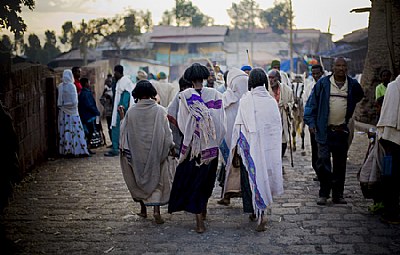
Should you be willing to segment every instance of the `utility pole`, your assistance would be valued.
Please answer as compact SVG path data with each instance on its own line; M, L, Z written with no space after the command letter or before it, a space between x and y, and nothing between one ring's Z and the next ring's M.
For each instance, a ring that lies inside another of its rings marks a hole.
M289 20L290 38L289 43L290 51L289 49L290 55L289 53L290 59L290 71L289 78L290 78L293 71L293 17L292 2L293 1L289 0Z

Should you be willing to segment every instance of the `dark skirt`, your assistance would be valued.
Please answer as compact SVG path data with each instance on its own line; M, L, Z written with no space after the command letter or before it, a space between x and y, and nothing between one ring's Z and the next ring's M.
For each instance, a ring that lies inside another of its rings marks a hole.
M254 214L254 211L252 199L252 193L249 181L249 177L246 168L243 163L241 159L240 161L241 187L242 195L243 209L244 213L250 213Z
M209 199L211 197L216 178L216 172L218 164L218 157L213 160L207 165L196 166L196 162L197 158L189 161L189 157L180 164L177 167L173 183L169 202L168 211L170 213L181 211L185 211L196 214L199 214L205 210Z

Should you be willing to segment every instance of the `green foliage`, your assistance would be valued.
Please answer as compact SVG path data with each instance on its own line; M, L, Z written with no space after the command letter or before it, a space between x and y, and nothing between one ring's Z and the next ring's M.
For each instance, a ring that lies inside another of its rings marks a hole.
M24 39L23 34L19 33L15 33L14 36L14 50L18 56L18 54L22 54L24 51Z
M214 19L208 16L201 12L199 8L193 4L190 0L175 0L175 7L171 10L167 10L163 12L162 20L158 25L173 25L174 23L178 26L188 26L199 27L213 25L214 23Z
M55 33L55 31L52 31L48 30L46 31L45 32L46 40L44 45L43 48L43 60L47 63L49 62L61 53L60 49L56 46L57 40Z
M174 19L174 12L172 11L166 10L163 12L162 19L159 24L160 25L170 26L173 25Z
M2 46L1 49L9 53L11 53L13 48L11 40L9 36L7 35L3 35L0 41L0 45Z
M227 10L229 16L231 20L231 25L236 29L250 29L256 27L260 11L259 6L255 0L242 0L238 3L232 3L232 4L231 8Z
M39 38L36 34L30 34L28 38L28 43L29 44L25 45L25 54L28 58L30 60L34 62L44 63L43 62L43 57L41 44Z
M23 34L26 30L26 25L23 19L19 15L21 12L22 6L26 6L28 9L33 10L35 6L35 0L1 0L0 11L0 31L3 29L7 29L15 34L18 33Z
M276 1L275 0L274 7L268 9L260 12L260 19L263 25L263 26L267 27L268 26L272 28L273 32L280 34L283 34L285 29L288 29L290 26L290 6L288 2L286 1L282 2Z

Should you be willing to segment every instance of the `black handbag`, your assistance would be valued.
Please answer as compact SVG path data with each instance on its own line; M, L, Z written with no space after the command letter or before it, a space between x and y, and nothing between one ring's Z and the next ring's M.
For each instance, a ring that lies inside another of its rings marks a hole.
M91 137L89 141L89 147L92 148L97 148L102 146L103 144L103 140L102 136L98 130L97 132L96 126L94 120L93 123L93 131L91 135Z

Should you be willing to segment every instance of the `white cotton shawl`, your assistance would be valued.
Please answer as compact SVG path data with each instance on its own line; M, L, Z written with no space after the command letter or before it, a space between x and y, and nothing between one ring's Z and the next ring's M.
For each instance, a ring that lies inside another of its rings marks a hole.
M236 117L239 106L239 101L244 94L248 91L248 75L240 69L236 68L232 68L228 73L227 80L227 90L223 93L222 98L226 116L227 129L225 137L226 144L230 149L232 135L232 131L233 127Z
M160 99L160 105L167 107L174 98L176 94L179 90L179 86L177 91L176 88L172 83L168 83L166 79L162 79L158 81L155 80L151 80L151 82L154 87L155 88Z
M213 152L218 151L218 148L225 134L226 130L225 114L222 103L222 94L214 89L204 87L199 94L195 89L189 88L181 92L177 120L179 128L184 136L182 148L179 159L179 163L183 162L191 150L190 159L200 156L200 164L207 164L216 157L216 155L212 156L203 157L203 153L213 150ZM199 95L204 102L203 104L196 100L192 106L188 102L194 97L199 97ZM220 107L207 107L206 104L212 105L216 104L220 104Z
M386 126L395 128L400 131L400 74L396 79L396 80L388 84L383 103L380 117L379 121L377 125L379 127L384 127Z
M79 116L78 107L78 97L76 87L74 84L74 80L73 75L71 70L68 69L63 71L62 83L58 85L58 93L57 106L65 113L72 116Z
M273 196L283 194L282 164L281 155L281 135L282 131L281 118L276 101L268 92L264 86L260 86L253 89L245 94L240 101L238 113L235 122L232 136L231 153L238 143L238 151L242 158L244 164L249 175L249 181L252 192L253 207L258 217L273 201ZM233 159L232 152L230 156L226 168L229 169ZM241 145L244 138L248 144L248 149Z
M115 127L117 122L117 118L118 106L120 102L121 96L124 91L128 91L130 95L130 98L129 107L133 105L134 103L132 95L131 95L133 90L135 86L132 82L128 76L123 76L117 81L115 94L114 105L113 109L111 127Z
M172 135L167 118L167 113L164 107L160 106L152 99L142 99L134 106L129 109L121 124L120 149L129 149L131 158L130 166L131 165L134 177L130 189L136 199L147 199L155 190L161 181L162 171L167 171L165 163L170 150L173 146Z
M399 144L400 140L400 79L400 74L394 81L388 84L383 103L380 118L377 124L378 129L380 129L380 133L382 134L382 138L386 139Z
M280 99L278 105L282 120L283 133L282 134L282 143L288 143L289 141L289 136L291 135L289 131L289 126L291 125L292 115L292 108L294 103L293 92L291 88L282 83L279 83L280 89ZM269 87L269 93L273 95L273 91L270 85Z

